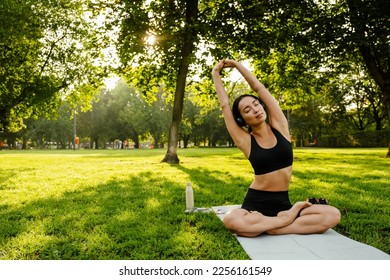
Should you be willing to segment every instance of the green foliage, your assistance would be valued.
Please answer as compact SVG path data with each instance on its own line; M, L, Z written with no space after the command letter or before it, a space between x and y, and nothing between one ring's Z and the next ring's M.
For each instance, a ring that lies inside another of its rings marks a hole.
M79 113L77 124L80 137L90 140L90 147L94 147L98 148L103 147L106 142L112 142L116 140L122 140L129 139L135 144L135 148L139 147L140 141L152 135L156 146L163 143L166 139L167 131L169 124L169 104L165 101L163 89L161 89L153 96L144 96L133 88L128 86L123 80L119 80L115 88L108 90L102 90L97 98L92 104L92 111L84 112Z
M172 119L168 136L168 151L163 161L170 163L179 163L176 151L178 140L178 132L182 117L184 97L188 74L192 71L190 67L195 57L195 45L199 40L198 18L199 10L198 1L146 1L138 2L123 0L122 13L120 40L118 44L119 52L123 66L124 75L129 82L134 84L136 88L140 88L146 96L158 86L165 86L169 92L174 92L172 115ZM155 36L154 44L149 44L148 40L149 36ZM138 68L136 72L129 70L134 65Z
M73 113L71 109L69 104L64 103L59 109L58 115L51 118L41 117L35 120L31 119L26 120L25 122L28 128L23 129L18 133L23 140L25 149L31 147L36 148L44 149L45 148L51 148L51 144L54 144L59 149L65 149L69 143L73 142L73 124L71 120ZM27 142L30 142L28 147L27 146Z
M46 0L20 1L3 0L0 4L0 131L17 131L26 124L25 119L43 114L50 115L58 109L64 99L82 112L95 106L95 113L86 113L100 128L83 125L92 139L97 139L99 135L106 139L123 124L125 130L138 131L131 137L135 139L147 132L137 128L136 120L130 120L123 111L120 118L112 100L111 110L101 108L103 114L125 122L110 123L97 114L93 96L101 94L98 89L105 74L106 59L101 51L115 39L122 65L116 70L145 97L148 103L158 107L157 97L162 87L164 92L163 99L171 106L175 125L183 118L181 138L188 140L192 131L194 144L199 142L199 134L203 139L225 138L214 100L215 95L209 74L211 61L225 57L250 61L258 77L278 99L282 108L291 121L292 133L296 135L306 132L310 135L340 133L346 130L382 130L389 126L390 106L389 99L389 31L388 24L389 6L386 0L363 1L357 0L329 1L219 1L116 1L112 0L80 1L50 1ZM180 106L185 96L196 93L211 96L190 98L197 108L188 103L188 112L199 110L195 119ZM228 83L228 91L232 98L248 89L240 83ZM163 120L148 125L162 132ZM154 107L155 116L148 119L160 120L164 114ZM198 124L206 124L210 126L201 132ZM104 18L103 22L93 21L96 17ZM111 137L124 137L119 132ZM146 40L154 35L154 42Z
M92 95L99 86L104 75L101 50L105 47L104 41L93 21L87 18L86 5L78 1L59 1L36 0L19 2L11 1L5 1L1 9L0 46L0 130L16 131L23 127L23 119L30 117L36 117L42 114L55 112L59 108L61 99L66 99L73 104L79 102L89 103Z
M186 33L194 26L187 26L185 22L185 14L186 12L185 1L172 2L170 1L153 1L147 4L146 1L137 2L131 1L123 1L123 16L124 20L121 23L121 33L117 44L120 56L123 66L122 72L129 82L142 90L146 95L148 91L153 91L161 85L159 84L165 84L169 91L174 92L179 69L180 62L183 57L181 46L182 47ZM148 43L148 36L156 36L153 44Z
M370 116L374 116L377 131L381 129L383 116L390 116L389 60L390 54L389 42L390 30L387 26L389 21L390 7L387 0L363 1L348 0L340 1L298 1L245 1L237 2L225 1L212 7L217 10L209 13L217 16L213 24L219 30L214 38L217 48L226 49L234 53L238 51L253 63L260 78L276 96L284 110L300 110L310 107L313 99L321 99L333 104L344 104L357 89L348 88L340 89L347 84L345 79L353 80L356 75L356 69L359 69L359 79L365 83L374 81L378 88L374 90L366 88L360 90L364 95L364 100L370 100L370 106L366 103L360 112L349 118L354 123L364 111L371 111ZM337 114L339 121L347 115ZM323 90L333 86L337 91ZM350 108L339 108L345 111Z

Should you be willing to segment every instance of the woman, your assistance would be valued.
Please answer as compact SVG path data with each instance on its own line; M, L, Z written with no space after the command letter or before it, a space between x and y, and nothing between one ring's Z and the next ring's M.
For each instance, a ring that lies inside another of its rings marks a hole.
M243 153L252 165L255 174L254 179L249 188L241 208L230 211L224 216L224 223L227 228L238 235L250 237L264 233L271 234L299 234L322 233L339 223L341 216L339 210L325 203L319 204L314 201L298 202L291 206L288 193L292 170L293 155L288 123L277 101L254 75L240 63L233 60L225 59L218 62L213 69L212 74L215 87L220 103L226 126L235 144ZM222 69L235 67L258 96L244 95L235 100L232 110L230 109L229 98L225 90L220 74ZM244 130L242 126L247 126L249 130ZM269 121L265 122L268 116Z

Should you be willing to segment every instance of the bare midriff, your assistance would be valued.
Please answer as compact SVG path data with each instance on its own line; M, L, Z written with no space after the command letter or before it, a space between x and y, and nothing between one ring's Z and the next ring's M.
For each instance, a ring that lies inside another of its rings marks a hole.
M288 190L291 178L292 170L292 166L290 166L285 168L281 169L268 173L259 175L255 175L255 176L254 180L250 186L250 188L257 189L255 190L274 191L286 191Z

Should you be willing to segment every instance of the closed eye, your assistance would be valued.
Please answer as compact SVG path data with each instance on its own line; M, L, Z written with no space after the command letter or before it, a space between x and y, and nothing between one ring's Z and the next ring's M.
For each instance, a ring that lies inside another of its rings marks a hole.
M251 108L250 106L246 106L243 110L243 113L249 113L251 109ZM253 106L258 107L256 106L260 105L260 102L259 101L255 99L252 103Z

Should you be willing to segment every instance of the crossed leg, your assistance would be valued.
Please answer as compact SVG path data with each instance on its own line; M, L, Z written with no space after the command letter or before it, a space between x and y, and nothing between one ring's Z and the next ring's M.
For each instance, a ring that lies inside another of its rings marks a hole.
M253 237L272 230L286 227L294 222L300 212L302 213L305 209L312 205L311 203L306 201L295 203L288 211L280 211L276 217L271 217L265 216L259 212L255 211L250 212L244 209L234 209L228 212L225 216L223 220L224 224L228 229L237 234L241 236L249 237Z
M267 234L279 235L282 234L303 234L322 233L331 228L335 226L340 222L341 216L340 211L336 208L332 206L326 205L313 205L302 210L298 218L288 225L283 227L275 228L266 231Z

